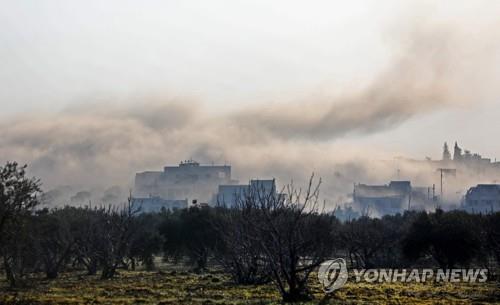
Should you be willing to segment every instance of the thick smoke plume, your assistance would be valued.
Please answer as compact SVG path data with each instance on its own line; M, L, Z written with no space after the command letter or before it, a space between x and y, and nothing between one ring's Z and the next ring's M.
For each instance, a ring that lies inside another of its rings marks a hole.
M413 37L401 51L402 55L366 89L328 100L314 101L309 100L301 103L282 105L276 105L266 108L259 108L247 110L235 118L243 127L281 138L331 139L350 133L363 133L377 132L401 123L416 115L439 109L452 101L454 92L450 66L452 65L449 54L453 44L452 37L445 33L432 33L429 28L428 32L414 33Z
M382 182L395 176L394 166L385 167L368 164L356 151L356 147L346 147L340 140L345 136L379 132L402 123L410 118L458 104L465 105L479 94L480 84L470 81L465 89L462 81L471 79L471 74L479 79L483 73L488 73L488 54L500 50L496 45L483 52L480 38L476 36L473 54L462 34L433 27L424 27L412 32L397 50L397 59L370 85L363 90L322 99L273 104L269 106L259 105L218 116L212 115L200 103L182 100L139 98L127 103L85 104L59 113L43 114L28 114L8 119L0 125L0 161L16 160L30 164L30 171L42 179L47 189L60 185L70 185L88 189L118 185L124 188L130 186L135 172L161 169L163 165L192 157L203 163L232 163L234 175L242 180L254 177L275 177L283 181L304 179L314 170L325 180L324 193L330 195L332 201L344 201L343 195L351 191L353 181ZM461 64L463 54L469 54L467 69L463 70ZM383 158L385 154L371 150L371 156ZM469 69L471 60L475 63L474 70Z

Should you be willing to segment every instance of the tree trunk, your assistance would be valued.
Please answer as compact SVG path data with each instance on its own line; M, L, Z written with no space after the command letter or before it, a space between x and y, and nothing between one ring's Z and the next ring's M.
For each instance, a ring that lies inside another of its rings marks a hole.
M86 264L87 271L87 275L95 275L97 272L97 264L96 260L91 259L87 265Z
M106 264L103 268L101 276L101 279L109 279L113 277L114 277L116 269L116 268L112 266L108 266Z
M304 302L309 301L311 300L311 296L309 295L305 289L301 289L300 287L296 287L294 288L290 288L282 297L284 302Z
M49 268L46 272L46 278L49 279L56 279L58 276L58 272L57 268Z
M196 265L195 272L199 273L205 271L206 269L208 257L204 254L203 254L199 256L198 257L196 260Z
M4 267L6 275L7 280L9 283L10 287L17 287L19 286L19 282L14 270L13 269L9 262L7 257L4 257Z
M289 280L287 282L289 289L284 293L283 297L283 301L286 302L300 302L307 301L311 300L311 297L308 292L306 287L300 283L299 279L297 278L295 273L291 273ZM296 270L296 267L292 267L293 270Z

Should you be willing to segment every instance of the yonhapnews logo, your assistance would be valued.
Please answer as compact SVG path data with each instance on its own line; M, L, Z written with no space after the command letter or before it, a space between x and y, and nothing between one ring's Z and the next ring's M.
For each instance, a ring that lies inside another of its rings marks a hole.
M382 282L402 282L411 283L409 282L421 283L429 281L440 282L467 282L471 283L476 282L484 283L487 279L488 269L439 269L435 270L431 269L353 269L354 283L365 282L369 283ZM340 258L331 260L327 260L320 265L318 272L318 279L322 286L325 293L331 293L345 285L349 276L345 259Z
M338 258L333 260L328 260L322 263L319 268L318 273L318 278L323 287L323 288L326 293L330 293L344 286L348 278L348 274L346 262L343 258Z

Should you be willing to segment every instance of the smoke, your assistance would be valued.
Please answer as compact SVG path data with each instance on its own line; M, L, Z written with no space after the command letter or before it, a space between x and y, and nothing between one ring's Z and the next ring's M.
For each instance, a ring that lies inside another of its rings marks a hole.
M413 39L403 47L402 56L370 85L363 90L339 97L317 101L310 101L293 104L274 105L267 108L250 109L236 116L235 120L245 128L271 134L280 138L330 139L353 133L363 134L380 131L392 127L405 121L414 116L434 110L438 110L452 101L453 96L451 93L453 85L450 75L451 57L449 52L452 47L452 38L446 33L437 33L425 28L417 33L413 33Z
M461 56L469 51L469 47L461 34L443 27L425 25L412 30L397 49L397 58L383 73L364 89L327 98L305 98L299 101L265 105L261 104L221 115L214 115L200 103L182 99L138 98L127 102L84 103L58 113L28 114L12 118L0 125L0 157L5 160L16 160L30 164L31 173L43 179L46 190L61 185L71 185L78 189L106 188L113 185L130 186L136 172L161 169L163 165L190 158L203 162L230 163L233 167L233 175L243 180L256 177L275 177L284 182L305 179L314 171L325 180L324 192L335 202L347 201L345 194L352 190L352 183L361 181L383 183L395 176L394 166L376 164L363 158L363 153L369 149L372 158L382 158L388 156L385 152L361 146L349 146L341 141L344 137L377 133L399 125L412 118L457 105L466 105L472 100L471 96L480 94L478 83L469 82L467 90L461 82L464 78L470 79L471 73L479 77L482 72L489 71L487 54L476 50L477 64L474 71L470 70L470 57L465 71L461 69ZM409 164L406 172L420 182L429 184L431 178L421 176ZM480 49L481 39L475 38L475 46ZM490 46L488 52L499 50Z

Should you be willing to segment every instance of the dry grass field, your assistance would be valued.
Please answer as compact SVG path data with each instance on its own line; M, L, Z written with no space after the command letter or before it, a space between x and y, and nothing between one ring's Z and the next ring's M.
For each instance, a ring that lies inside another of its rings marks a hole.
M122 271L117 278L110 280L101 280L96 276L87 276L74 273L62 274L59 279L51 281L39 279L35 281L36 287L19 289L8 289L5 282L0 282L0 304L165 304L198 304L203 305L214 304L281 304L279 295L271 284L258 286L240 286L232 284L226 275L218 272L212 272L204 274L197 274L184 271L156 272L132 271ZM350 283L326 298L314 277L311 280L311 291L316 299L305 304L495 304L500 304L500 284L496 282L470 284L466 283L426 284L398 284L358 284Z

